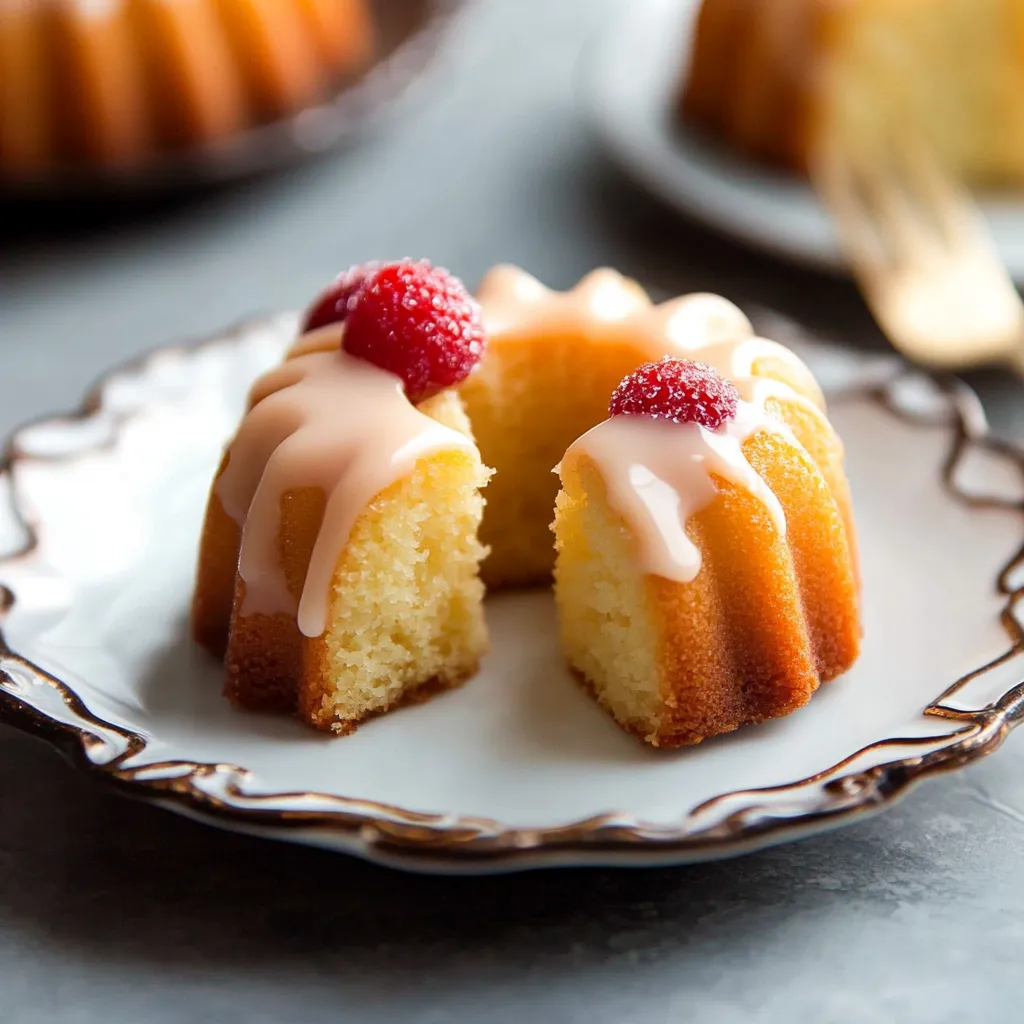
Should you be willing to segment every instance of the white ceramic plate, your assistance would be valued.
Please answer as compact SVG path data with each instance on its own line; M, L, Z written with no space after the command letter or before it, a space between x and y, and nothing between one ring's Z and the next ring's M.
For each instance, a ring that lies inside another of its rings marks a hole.
M667 864L728 855L807 834L884 806L921 778L965 763L996 748L1024 709L1023 664L1009 612L1013 570L996 582L1019 548L1024 480L1021 457L986 442L980 412L969 392L944 393L923 377L893 378L892 362L866 364L833 349L813 348L806 353L828 389L838 379L855 390L833 400L834 420L845 438L860 527L866 599L866 650L854 671L821 691L807 708L788 718L675 753L649 750L608 721L563 669L547 592L499 596L488 606L494 646L479 676L459 690L368 723L350 738L326 738L289 719L236 712L220 697L220 667L186 640L186 623L197 537L209 482L253 377L279 357L295 325L291 316L249 324L196 347L164 349L104 380L78 414L33 424L14 435L0 480L0 543L23 551L1 562L0 715L49 738L91 771L135 795L226 827L348 851L380 862L437 871L504 870L554 864Z
M616 161L642 185L685 214L743 242L805 265L845 273L845 266L830 219L807 183L747 160L679 124L671 109L689 54L699 0L629 0L620 17L611 22L589 56L585 71L585 101L592 124ZM983 200L982 205L1002 257L1017 281L1024 281L1024 199L1008 197Z

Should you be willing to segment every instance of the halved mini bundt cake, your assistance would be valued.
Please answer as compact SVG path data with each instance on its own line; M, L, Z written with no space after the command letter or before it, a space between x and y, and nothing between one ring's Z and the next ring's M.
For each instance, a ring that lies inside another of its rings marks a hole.
M370 715L452 685L473 674L487 643L482 604L485 589L555 580L565 651L571 665L621 724L655 746L686 743L793 710L856 658L859 628L853 521L840 444L825 415L821 393L805 365L783 346L758 337L737 307L713 295L693 295L655 305L637 284L610 270L595 271L568 293L553 292L519 269L499 267L480 286L481 309L445 271L405 261L354 268L317 299L287 360L255 384L248 411L218 473L209 502L193 608L193 632L199 642L225 660L228 697L241 706L294 711L311 724L345 733ZM720 418L648 409L657 373L696 373L725 404Z
M476 538L489 471L482 465L453 383L450 361L426 378L407 371L400 375L342 350L340 320L308 332L289 359L254 385L248 411L214 481L203 533L192 616L196 640L226 661L226 696L241 707L296 712L309 724L346 733L367 717L463 681L476 671L487 641L477 564L485 552ZM482 344L475 304L443 273L412 266L397 271L444 302L454 340L471 367ZM378 331L387 315L379 311L349 326L351 345L367 330ZM407 283L380 278L375 282L384 304Z
M554 526L558 556L554 573L563 642L570 665L618 723L657 747L690 744L747 724L785 715L806 703L820 684L847 670L857 657L860 638L857 580L848 534L849 513L844 492L835 496L820 465L787 425L787 404L743 401L735 387L702 364L670 359L644 366L624 381L612 401L612 416L576 441L563 458ZM814 440L819 454L828 447L837 460L841 449L825 423Z

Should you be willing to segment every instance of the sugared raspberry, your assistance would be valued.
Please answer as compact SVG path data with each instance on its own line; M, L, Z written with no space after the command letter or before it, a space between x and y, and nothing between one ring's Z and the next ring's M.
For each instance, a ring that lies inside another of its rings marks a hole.
M697 423L713 430L735 416L739 395L734 384L724 379L711 367L706 364L665 357L660 361L643 364L622 380L613 393L609 409L610 415L638 415L670 420L677 423Z
M317 298L306 312L301 334L329 324L343 321L347 318L352 302L367 278L381 266L380 261L370 261L363 264L353 266L339 275Z
M460 281L441 268L434 268L427 261L403 261L383 265L369 276L351 304L342 344L344 351L367 360L403 379L409 400L416 402L464 380L482 356L485 339L479 307Z

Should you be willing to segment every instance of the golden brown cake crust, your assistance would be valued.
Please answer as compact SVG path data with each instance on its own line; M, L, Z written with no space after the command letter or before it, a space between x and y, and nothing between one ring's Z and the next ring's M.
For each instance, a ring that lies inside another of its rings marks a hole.
M205 617L194 620L194 632L198 639L201 622L211 633L216 626L224 629L225 695L237 706L264 710L293 711L297 706L299 688L308 677L306 647L309 642L300 632L294 614L242 614L246 595L245 583L237 575L238 548L242 535L236 524L224 513L219 501L213 494L207 528L213 531L200 557L200 576L195 601ZM300 488L281 495L280 564L290 593L297 602L302 591L305 569L327 501L322 491L312 488ZM214 608L219 612L224 587L231 587L233 607L229 624L210 614ZM216 565L208 551L212 550L224 553ZM227 558L230 541L234 540L234 558ZM207 649L216 654L219 646L207 642Z
M241 536L240 528L226 513L216 491L212 487L200 540L196 582L193 594L190 620L193 639L217 658L224 658L235 597L235 579ZM222 461L214 480L214 488L226 465L226 456Z
M691 585L651 577L648 584L662 627L662 689L666 711L657 731L661 745L677 745L791 713L806 704L822 682L844 672L857 658L861 637L856 579L841 511L813 460L774 435L762 433L750 438L743 447L749 462L777 496L786 514L786 537L779 537L760 499L723 480L715 479L719 495L713 504L695 516L692 524L702 552L703 568ZM704 624L700 637L674 627L685 620ZM694 641L706 652L699 665L694 665ZM695 617L694 603L702 607Z
M788 714L807 704L820 685L850 668L858 656L861 636L858 583L849 542L845 482L837 501L820 469L807 452L772 433L761 432L744 442L744 455L780 501L786 517L786 537L780 536L763 502L751 492L711 474L718 496L687 521L687 534L700 553L701 569L691 582L683 583L652 575L644 576L639 599L618 606L618 614L652 623L656 651L650 668L657 685L653 707L624 702L614 673L599 684L571 661L597 644L596 632L610 626L602 615L564 635L571 666L600 704L626 729L655 747L678 747ZM581 600L578 579L569 598L570 571L588 564L589 554L580 545L579 516L602 508L608 529L599 533L594 523L582 535L584 545L608 545L615 536L632 537L628 524L609 507L604 482L596 465L586 455L562 471L567 498L561 500L555 526L561 550L556 572L561 599ZM607 660L591 670L605 673ZM605 695L615 691L616 707ZM563 608L563 631L569 621Z
M236 618L232 627L229 647L225 661L224 695L236 706L256 710L291 712L297 709L298 681L305 678L304 656L304 639L298 629L294 617L287 615L253 615Z

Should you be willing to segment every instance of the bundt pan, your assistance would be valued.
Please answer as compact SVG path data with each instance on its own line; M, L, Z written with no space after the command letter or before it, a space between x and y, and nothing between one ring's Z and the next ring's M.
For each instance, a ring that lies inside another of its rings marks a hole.
M343 143L429 68L462 0L21 0L0 6L0 190L9 193L64 195L178 190L268 171Z

